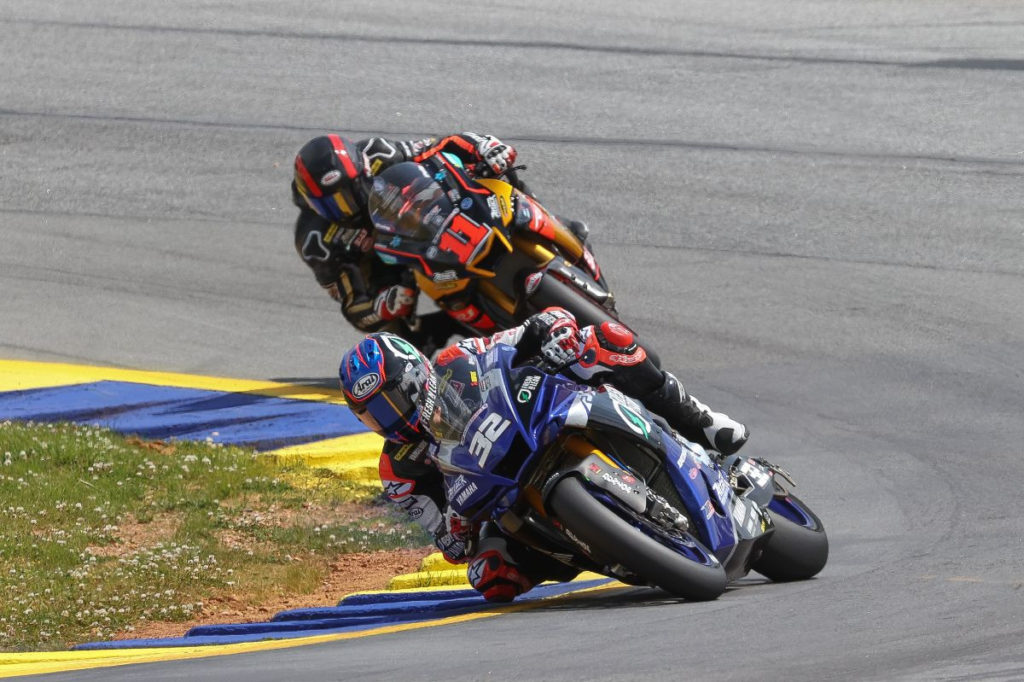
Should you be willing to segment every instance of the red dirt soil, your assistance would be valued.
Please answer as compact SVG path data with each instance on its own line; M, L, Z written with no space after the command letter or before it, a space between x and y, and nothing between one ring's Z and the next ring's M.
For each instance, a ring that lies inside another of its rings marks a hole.
M300 608L335 606L344 596L357 591L385 589L389 580L396 575L418 571L422 558L436 549L432 547L340 555L332 566L329 575L316 591L307 594L283 596L258 603L247 601L244 595L228 594L210 598L204 603L202 611L192 620L181 622L149 622L137 625L133 631L120 633L115 639L126 639L179 637L195 625L258 622L266 621L279 611Z

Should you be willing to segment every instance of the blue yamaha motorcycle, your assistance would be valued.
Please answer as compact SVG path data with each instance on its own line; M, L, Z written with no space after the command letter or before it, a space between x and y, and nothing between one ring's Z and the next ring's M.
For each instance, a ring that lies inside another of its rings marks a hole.
M433 414L431 427L441 444L438 457L450 505L475 522L493 521L504 533L574 568L601 573L630 584L652 585L689 600L712 600L725 591L727 584L753 570L775 581L805 580L817 574L827 562L828 540L818 516L788 490L793 481L783 470L765 461L735 455L720 462L711 458L701 446L684 440L638 402L610 386L587 387L529 365L513 367L514 348L499 344L484 354L463 358L437 371L430 396L441 404L425 406L424 414Z

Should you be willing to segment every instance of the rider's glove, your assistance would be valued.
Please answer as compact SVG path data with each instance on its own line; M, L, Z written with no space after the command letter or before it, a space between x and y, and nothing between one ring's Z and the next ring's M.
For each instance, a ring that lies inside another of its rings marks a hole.
M492 136L485 136L478 144L476 148L477 153L488 166L495 176L499 176L506 172L514 163L517 156L516 150L511 146L504 143Z
M582 344L576 320L569 314L561 310L549 310L544 311L541 315L550 315L552 320L541 343L540 351L542 356L555 367L564 367L577 360L580 354Z
M435 544L441 551L447 562L454 564L466 563L474 555L478 528L470 522L466 518L449 508L445 513L445 527L447 532L441 534L435 540Z
M405 317L411 314L415 310L417 290L401 285L395 285L382 290L374 301L374 309L381 319L387 321Z

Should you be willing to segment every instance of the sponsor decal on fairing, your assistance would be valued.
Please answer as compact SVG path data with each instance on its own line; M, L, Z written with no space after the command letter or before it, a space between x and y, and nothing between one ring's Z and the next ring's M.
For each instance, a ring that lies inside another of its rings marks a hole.
M723 503L727 502L731 496L732 490L728 480L719 472L718 477L712 485L714 492Z
M487 203L490 209L491 217L495 219L500 218L502 214L499 207L498 202L495 196L492 195L487 197Z
M524 404L529 402L533 397L533 391L539 386L540 380L540 375L528 375L524 381L517 395L517 402Z
M453 281L458 279L458 273L454 270L446 270L434 274L432 280L436 283Z
M650 437L651 425L640 414L624 404L617 402L613 402L613 406L616 412L623 421L631 430L647 439Z
M477 491L478 487L476 483L471 483L455 498L456 504L462 505Z
M616 486L618 488L624 492L628 493L637 491L629 485L628 485L617 477L613 476L606 472L602 472L602 479L606 482Z
M579 546L587 553L591 553L591 550L588 544L581 540L572 533L572 531L567 528L563 527L562 529L565 534L575 543Z

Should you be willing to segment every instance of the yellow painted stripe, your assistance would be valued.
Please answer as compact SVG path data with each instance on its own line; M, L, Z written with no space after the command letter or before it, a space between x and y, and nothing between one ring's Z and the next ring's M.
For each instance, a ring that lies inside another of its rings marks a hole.
M428 555L421 560L420 571L438 571L451 570L454 566L446 560L441 552L435 552Z
M396 576L388 582L388 589L398 591L412 588L433 587L470 587L465 568L440 571L424 571Z
M299 461L313 467L335 464L370 464L376 471L384 440L375 433L367 432L291 446L267 452L282 464Z
M331 472L334 476L347 482L370 487L380 487L379 470L379 459L384 440L374 433L367 432L326 440L296 445L271 451L266 454L274 457L276 462L283 465L298 464L311 470L325 469Z
M169 373L56 363L32 362L0 359L0 391L11 391L79 384L98 381L117 381L228 392L251 393L265 396L341 404L345 404L343 394L337 390L265 381L246 380L173 373Z
M424 622L400 624L360 631L313 636L290 640L272 640L225 645L97 651L70 651L15 654L0 654L0 678L116 666L129 664L191 659L298 647L465 622L541 607L553 600L571 598L581 594L623 587L619 582L582 589L569 593L532 601L492 607L487 610Z

